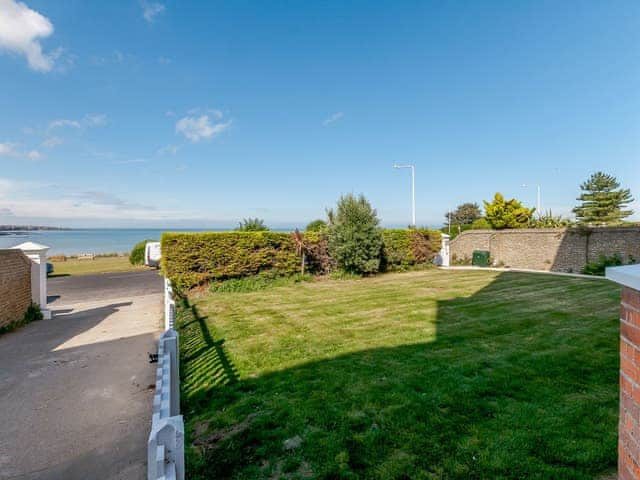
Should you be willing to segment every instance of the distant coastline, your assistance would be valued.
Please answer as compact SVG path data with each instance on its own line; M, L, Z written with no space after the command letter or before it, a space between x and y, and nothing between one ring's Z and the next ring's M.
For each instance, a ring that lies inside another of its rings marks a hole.
M37 225L0 225L0 235L7 234L11 232L39 231L68 231L73 229L62 227L47 226Z

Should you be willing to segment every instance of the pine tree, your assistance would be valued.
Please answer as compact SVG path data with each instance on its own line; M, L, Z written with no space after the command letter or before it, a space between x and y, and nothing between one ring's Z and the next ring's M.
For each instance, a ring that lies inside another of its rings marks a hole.
M610 224L619 222L623 219L631 215L633 211L627 208L629 203L634 202L629 189L621 189L620 184L615 177L600 171L591 175L588 180L581 184L580 187L583 192L577 199L582 203L573 209L577 220L580 224Z
M464 203L458 206L455 211L445 213L446 225L448 225L450 219L451 225L469 225L482 216L482 213L478 204L469 202L468 203Z

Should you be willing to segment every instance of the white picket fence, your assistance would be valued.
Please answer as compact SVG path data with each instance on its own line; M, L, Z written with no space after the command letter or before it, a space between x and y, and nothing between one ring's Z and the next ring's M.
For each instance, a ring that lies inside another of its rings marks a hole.
M174 328L176 309L172 286L169 280L165 279L164 305L165 309L165 330L160 338L158 348L158 367L156 371L156 384L153 402L152 425L148 441L148 480L184 480L185 476L184 453L184 422L180 410L179 348L178 335Z

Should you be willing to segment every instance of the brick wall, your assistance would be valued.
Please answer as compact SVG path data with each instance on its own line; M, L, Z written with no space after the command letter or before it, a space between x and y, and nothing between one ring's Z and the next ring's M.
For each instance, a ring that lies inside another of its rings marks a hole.
M624 286L622 296L620 334L620 407L618 448L619 452L618 465L618 477L623 480L634 479L640 479L640 292Z
M31 262L20 250L4 249L0 249L0 327L5 326L15 321L21 320L32 299L31 292Z
M626 264L632 260L640 261L640 227L606 227L600 228L523 229L519 230L472 230L464 232L451 241L450 247L452 263L470 261L473 250L489 250L492 264L498 266L567 272L580 272L587 263L597 260L600 254L608 256L619 253Z

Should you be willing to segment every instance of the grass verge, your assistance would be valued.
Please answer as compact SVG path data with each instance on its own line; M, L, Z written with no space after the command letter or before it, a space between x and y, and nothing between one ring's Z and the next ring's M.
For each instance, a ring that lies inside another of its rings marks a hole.
M592 479L612 470L616 463L618 392L618 322L619 288L609 282L521 273L429 270L359 279L308 282L250 293L210 293L195 295L180 310L183 412L187 421L189 478L285 479L518 479L525 478Z
M52 277L58 276L77 275L104 273L108 273L145 270L149 267L130 264L128 257L118 257L97 257L92 260L80 260L73 258L63 261L50 261L54 267L54 272Z

